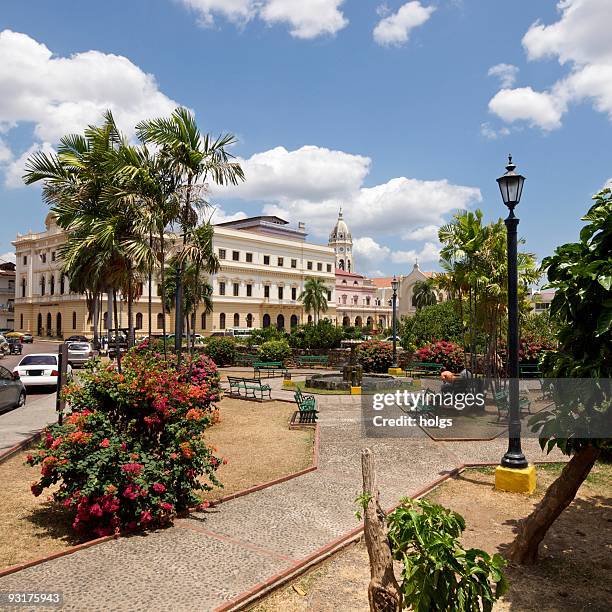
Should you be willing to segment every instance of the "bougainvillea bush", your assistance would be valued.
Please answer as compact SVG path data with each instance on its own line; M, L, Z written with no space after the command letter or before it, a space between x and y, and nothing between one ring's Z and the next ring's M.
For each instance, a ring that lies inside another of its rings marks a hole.
M372 340L364 342L357 347L357 359L365 372L382 373L386 373L393 363L393 354L392 343L388 342L384 342L377 340Z
M421 348L416 350L414 360L421 362L442 364L454 371L463 369L464 365L464 351L462 347L452 342L442 340L428 344Z
M41 479L32 485L33 495L40 495L45 488L59 483L53 499L74 511L73 528L82 535L108 535L121 528L151 528L170 523L175 514L199 503L198 490L207 490L218 484L214 473L221 461L203 439L203 432L218 419L215 403L219 397L219 380L214 363L207 356L196 356L191 368L188 360L179 368L171 361L164 361L158 353L140 348L131 350L123 360L123 370L121 374L111 367L97 369L83 373L81 382L67 387L65 393L70 410L62 425L52 425L46 430L37 450L26 458L29 465L41 465Z

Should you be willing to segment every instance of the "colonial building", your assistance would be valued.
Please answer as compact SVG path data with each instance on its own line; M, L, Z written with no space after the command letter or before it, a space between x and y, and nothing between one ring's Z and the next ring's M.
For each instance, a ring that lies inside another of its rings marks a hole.
M333 247L336 257L336 268L343 271L354 272L355 270L353 263L353 246L352 237L347 225L343 219L342 209L340 208L337 221L329 237L328 246Z
M275 216L261 216L216 225L213 244L221 264L220 272L212 278L214 311L209 315L199 312L193 317L193 331L204 335L235 327L262 327L275 326L286 329L309 320L298 298L308 277L320 278L327 284L329 308L326 316L335 321L335 253L329 247L307 243L304 227L288 228L288 222ZM44 232L18 235L15 241L16 269L15 328L21 331L30 330L38 335L55 336L77 334L92 335L94 322L89 321L85 296L72 291L66 278L61 271L59 248L65 239L65 234L56 224L52 215L47 215ZM142 333L148 333L148 286L145 281L142 288L143 298L136 302L134 309L135 326ZM161 333L164 324L157 284L154 280L152 288L152 333ZM127 306L122 298L118 304L119 327L127 327ZM174 316L166 313L166 331L172 333ZM106 327L108 308L102 306L101 327Z
M14 326L14 308L15 286L15 264L8 262L0 262L0 331L13 330Z

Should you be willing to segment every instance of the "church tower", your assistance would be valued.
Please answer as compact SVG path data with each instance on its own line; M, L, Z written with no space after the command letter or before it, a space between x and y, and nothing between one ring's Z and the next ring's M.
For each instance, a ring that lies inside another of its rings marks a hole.
M336 256L336 267L349 272L355 272L353 264L352 236L343 218L342 208L340 208L337 221L329 237L328 245L334 249Z

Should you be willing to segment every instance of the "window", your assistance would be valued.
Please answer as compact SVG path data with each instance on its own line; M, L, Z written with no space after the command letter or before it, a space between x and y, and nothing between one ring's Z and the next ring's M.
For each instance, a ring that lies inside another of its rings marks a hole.
M50 294L53 295L55 294L55 277L53 274L50 278Z
M283 267L284 265L284 258L282 257L278 257L277 260L277 264L279 267Z
M246 293L247 297L251 297L252 295L252 284L247 284L246 287Z
M366 297L365 302L366 300L366 305L369 306L370 306L370 297Z
M234 327L239 327L240 323L240 318L238 313L235 313L233 319L233 323Z
M225 329L226 327L226 317L225 313L220 313L219 320L220 329Z
M27 255L24 255L23 258L23 265L26 266L28 262L28 258Z
M266 313L267 314L264 314L262 322L264 328L266 328L270 327L271 321L270 315Z
M279 286L278 289L278 299L281 300L283 299L284 292L284 288L281 286Z
M159 330L163 329L164 325L164 317L162 313L158 313L157 318L157 329Z
M253 261L253 253L246 252L246 262L248 263L252 263Z
M23 329L23 314L20 314L20 329Z
M219 258L222 259L226 259L226 250L224 249L219 249Z
M46 263L46 253L41 253L41 255L40 255L42 263Z
M77 313L74 311L73 310L72 317L72 329L75 330L76 330L77 326ZM142 315L139 313L141 321L141 326L142 324ZM138 320L138 314L137 316L137 322Z
M248 315L247 313L246 319L247 327L250 328L253 326L253 315L249 313Z
M46 284L46 280L44 276L42 276L40 281L41 287L41 295L45 295Z
M270 265L270 256L268 255L264 255L263 259L264 265Z
M142 313L138 312L136 315L135 322L135 328L139 330L143 328L143 317Z
M327 292L327 300L328 302L332 300L332 293L329 289Z
M201 315L201 329L204 330L206 329L206 313L203 312Z
M56 260L56 252L54 251L52 251L51 255L51 259L54 263Z
M26 295L26 279L24 278L22 278L21 283L21 297L25 297Z
M239 283L233 283L233 296L239 296Z
M313 268L313 263L312 261L308 261L307 264L307 268L308 270L312 270Z
M270 287L269 285L265 285L264 288L264 298L269 298L270 296Z
M291 268L297 268L297 259L291 259Z
M235 261L239 261L240 259L239 255L239 251L232 251L232 260Z
M219 281L219 295L224 296L225 294L226 286L225 282L221 281L220 283Z
M356 286L359 284L357 280L356 279L353 283L355 287Z
M296 300L297 298L297 289L296 287L292 287L291 290L291 298L292 300Z
M354 295L352 301L352 302L354 305L358 305L358 296Z
M63 274L62 274L60 278L60 294L62 294L63 295L65 291L65 278Z
M327 272L331 272L332 267L331 264L327 264L326 267Z
M347 302L347 297L346 295L342 295L342 304L346 304Z
M322 271L323 267L322 269L322 264L323 263L319 262L317 264L317 271Z

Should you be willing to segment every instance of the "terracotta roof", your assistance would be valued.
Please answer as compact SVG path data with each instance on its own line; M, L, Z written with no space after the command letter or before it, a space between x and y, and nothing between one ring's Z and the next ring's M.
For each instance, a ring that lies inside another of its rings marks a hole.
M370 279L374 285L374 286L378 288L382 288L391 287L391 282L393 277L380 277L378 278L374 278Z
M356 273L346 271L336 267L335 271L335 275L338 276L345 276L349 277L366 278L363 275Z

